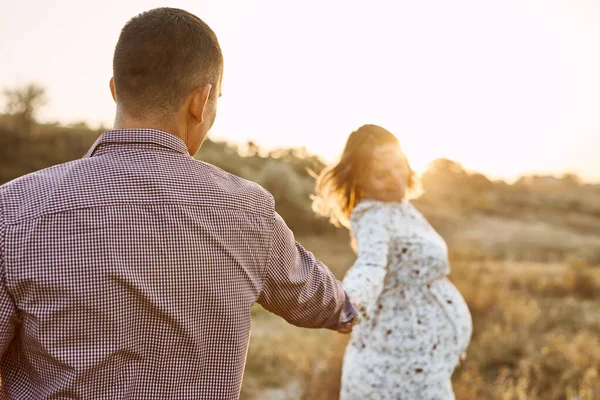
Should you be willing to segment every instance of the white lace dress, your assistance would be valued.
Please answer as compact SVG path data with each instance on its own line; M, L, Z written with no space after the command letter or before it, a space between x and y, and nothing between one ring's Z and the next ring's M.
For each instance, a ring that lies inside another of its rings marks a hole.
M450 271L445 241L410 202L388 203L369 200L360 203L352 213L351 228L357 243L358 257L343 279L343 284L354 303L358 305L362 320L354 329L346 351L343 366L341 400L365 399L446 400L454 399L451 381L451 375L470 341L472 330L472 320L466 303L456 288L447 278Z

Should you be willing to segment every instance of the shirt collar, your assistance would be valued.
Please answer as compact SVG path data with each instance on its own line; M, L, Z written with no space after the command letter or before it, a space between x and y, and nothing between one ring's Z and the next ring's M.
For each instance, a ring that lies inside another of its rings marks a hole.
M85 157L91 157L99 147L105 144L120 144L124 145L131 144L155 144L184 154L189 155L188 149L182 139L170 133L164 131L153 129L147 129L127 129L106 131L99 137L86 154Z

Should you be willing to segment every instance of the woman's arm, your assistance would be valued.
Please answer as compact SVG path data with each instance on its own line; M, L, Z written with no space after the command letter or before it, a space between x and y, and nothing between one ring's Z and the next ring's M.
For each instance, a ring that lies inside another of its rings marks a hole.
M388 213L385 207L371 207L352 220L352 230L357 246L357 259L353 266L348 270L343 281L343 286L358 311L362 319L369 319L372 315L375 304L382 291L387 270L390 236L388 227L389 219Z

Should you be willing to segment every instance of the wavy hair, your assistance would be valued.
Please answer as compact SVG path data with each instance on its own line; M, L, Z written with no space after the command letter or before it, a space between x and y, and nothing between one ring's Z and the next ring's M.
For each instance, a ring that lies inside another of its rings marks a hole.
M316 194L313 198L312 208L318 214L329 218L334 225L349 227L349 219L353 210L363 197L362 183L371 170L375 149L381 146L390 145L397 145L400 149L400 144L397 138L389 131L377 125L368 124L362 126L350 134L339 162L334 166L324 169L317 178L316 185ZM407 191L416 191L416 175L406 160L409 173L407 184Z

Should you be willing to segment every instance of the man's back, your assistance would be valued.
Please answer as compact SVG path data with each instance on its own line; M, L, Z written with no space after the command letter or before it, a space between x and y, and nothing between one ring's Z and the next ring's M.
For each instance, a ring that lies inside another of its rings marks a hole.
M298 245L274 210L272 197L260 187L193 159L180 139L164 132L149 129L105 132L91 156L23 177L0 188L0 279L0 326L2 336L0 351L4 392L14 398L72 397L81 398L238 398L251 326L250 307L256 301L299 326L336 328L354 316L347 298L331 274Z

